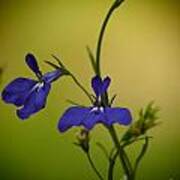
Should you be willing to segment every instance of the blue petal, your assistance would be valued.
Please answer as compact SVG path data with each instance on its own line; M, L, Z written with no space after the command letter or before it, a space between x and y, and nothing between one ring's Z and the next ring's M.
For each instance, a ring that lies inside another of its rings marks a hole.
M36 84L36 87L29 96L26 100L23 107L21 109L17 110L17 114L19 118L23 119L27 119L28 117L44 108L46 103L47 97L51 87L51 85L47 83L45 83L38 86Z
M86 108L85 107L81 107L75 106L77 107L72 107L67 110L60 119L58 126L59 130L62 132L63 132L74 126L81 126L81 125L85 127L85 128L89 130L93 128L95 124L102 122L103 124L104 120L103 115L104 113L99 109L90 107Z
M24 102L29 95L33 87L37 82L37 81L21 77L14 80L7 85L3 91L1 95L2 96L2 100L6 102L6 103L10 103L16 105L16 106L20 106L24 104Z
M130 111L126 108L111 108L107 107L106 109L105 107L105 114L104 114L106 122L104 123L107 125L112 125L114 123L118 123L124 125L129 125L131 123L132 119L132 117Z
M97 97L99 97L101 95L102 81L100 77L98 76L96 76L92 78L92 83L91 81L92 87Z
M56 80L61 76L62 76L62 70L60 69L56 69L58 70L55 70L51 72L49 72L43 75L42 80L43 80L47 83L51 83Z
M103 81L102 84L102 88L101 92L102 94L106 92L109 86L111 81L110 77L106 77Z
M26 55L25 59L27 64L32 71L37 75L42 76L42 73L40 72L38 64L36 59L34 55L29 53L29 54Z
M111 80L109 77L107 77L102 81L100 77L98 76L94 76L96 77L92 78L92 87L97 97L98 97L105 93L107 90L110 84Z
M91 109L92 108L86 108L77 106L75 107L71 107L65 111L65 112L60 119L58 126L59 130L62 132L66 131L67 130L73 126L80 126L82 122L87 116Z
M89 112L86 118L82 121L82 125L87 129L89 130L93 128L97 123L104 123L104 112L99 109L100 108L94 107L96 108L92 108Z

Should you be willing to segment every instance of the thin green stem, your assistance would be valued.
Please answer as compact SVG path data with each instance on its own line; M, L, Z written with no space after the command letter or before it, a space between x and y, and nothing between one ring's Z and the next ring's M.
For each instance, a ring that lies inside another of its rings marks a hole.
M115 130L113 126L112 126L109 128L108 129L110 133L114 143L118 151L118 153L121 163L123 167L124 171L128 178L128 180L133 180L132 177L133 172L131 164L127 155L123 148L120 144L116 134Z
M83 86L72 73L69 73L69 74L72 78L76 84L87 96L91 102L92 103L93 103L93 99L91 95Z
M92 95L87 91L84 87L78 80L71 71L69 71L59 58L54 55L52 55L52 56L58 63L60 67L58 67L58 66L54 64L49 61L45 61L45 62L54 68L57 69L61 68L65 73L67 75L71 76L71 77L79 88L84 92L91 102L92 103L94 102L93 99Z
M140 153L135 162L133 175L134 177L135 178L137 170L142 159L147 151L149 143L149 138L147 137L145 137L145 141L144 145L143 145Z
M109 162L108 175L108 180L113 180L113 175L115 162L114 160L110 160Z
M102 44L104 35L106 28L111 16L116 8L118 8L124 0L120 0L118 1L116 0L112 5L109 10L105 18L100 31L99 38L97 43L96 58L97 71L97 75L101 76L100 64L100 60Z
M145 144L142 149L143 150L144 150L146 146L147 149L147 142L148 144L147 140L153 138L150 136L144 136L146 137L142 137L140 138L134 139L126 143L122 143L124 144L120 145L124 148L138 141L145 140ZM118 156L119 152L117 149L116 152L115 151L114 155L111 155L111 159L112 163L111 161L109 164L109 176L112 176L114 167L116 160ZM139 160L140 158L137 158L137 162L135 164L133 171L133 178L135 179L136 174L138 166L140 162L140 160ZM143 155L139 156L141 155L138 156L140 157ZM113 164L112 162L113 162L114 162Z
M103 180L103 178L97 169L91 157L89 151L87 154L86 152L88 160L92 168L100 180Z
M109 162L108 175L108 180L113 180L114 164L115 166L116 158L117 158L119 153L114 153L116 154L112 157L110 157Z

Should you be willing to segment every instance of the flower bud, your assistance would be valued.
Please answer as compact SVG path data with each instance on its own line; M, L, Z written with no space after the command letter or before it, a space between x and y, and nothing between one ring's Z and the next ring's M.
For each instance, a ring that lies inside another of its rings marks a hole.
M76 137L78 142L75 144L81 147L84 152L85 150L86 154L89 150L89 131L85 129L81 129L80 132L78 132Z
M158 124L160 124L157 121L158 118L157 113L159 112L159 108L157 107L153 107L153 102L149 103L146 107L140 110L139 115L139 119L133 123L126 133L124 135L122 139L124 141L128 141L134 138L136 138L140 136L145 134L148 130L152 128Z

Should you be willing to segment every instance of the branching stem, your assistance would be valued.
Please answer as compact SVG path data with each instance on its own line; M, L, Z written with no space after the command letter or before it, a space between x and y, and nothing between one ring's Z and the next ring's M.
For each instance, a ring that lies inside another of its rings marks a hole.
M120 143L116 134L115 130L113 126L109 127L108 129L110 133L114 143L117 149L120 160L123 167L124 173L127 175L128 179L129 180L133 180L132 176L133 172L133 170L131 164L127 155ZM112 170L111 172L113 172Z

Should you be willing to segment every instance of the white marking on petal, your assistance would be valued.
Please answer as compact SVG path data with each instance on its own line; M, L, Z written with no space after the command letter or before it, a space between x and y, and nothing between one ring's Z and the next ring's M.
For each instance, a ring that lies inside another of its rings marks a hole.
M91 112L98 111L99 108L97 107L93 107L95 108L92 108Z
M38 92L44 85L44 82L39 82L32 88L31 92L37 89Z
M43 87L44 86L44 82L40 82L39 84L38 82L38 87L39 89Z
M102 107L96 107L92 108L91 112L94 112L99 111L103 113L104 113L104 107L100 106Z
M104 107L100 107L99 109L103 114L104 110Z

